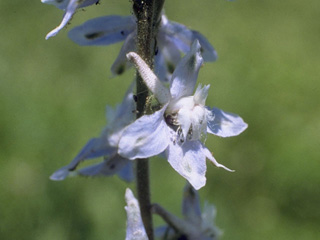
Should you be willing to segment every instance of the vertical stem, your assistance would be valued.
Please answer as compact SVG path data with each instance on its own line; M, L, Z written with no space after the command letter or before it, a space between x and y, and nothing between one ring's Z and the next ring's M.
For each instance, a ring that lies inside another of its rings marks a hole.
M137 19L137 52L148 65L152 68L153 66L153 61L155 45L155 35L158 26L157 21L160 15L164 0L133 0L133 9ZM149 163L148 159L137 159L137 190L142 219L149 239L150 240L154 240L153 231L153 227L151 209L149 170ZM136 86L137 84L137 119L143 115L144 115L148 94L148 90L141 77L137 71Z

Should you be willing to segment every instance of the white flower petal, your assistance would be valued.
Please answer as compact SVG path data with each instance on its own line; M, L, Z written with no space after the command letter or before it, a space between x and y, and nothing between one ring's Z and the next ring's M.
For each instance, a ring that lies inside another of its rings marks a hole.
M225 112L215 107L211 109L207 107L207 108L211 113L214 118L211 120L209 119L207 123L207 132L214 134L221 137L227 137L236 136L243 132L248 126L248 124L244 122L242 118L236 114Z
M145 115L138 119L134 122L128 126L122 134L119 144L119 148L118 153L122 156L132 160L138 158L146 158L157 155L164 151L167 147L169 143L169 130L163 116L166 106L166 104L162 109L150 115Z
M206 182L205 172L206 172L206 159L201 142L199 141L185 141L182 146L176 143L172 142L170 143L168 148L166 151L168 157L168 161L173 168L182 176L189 181L190 184L197 190L204 186Z
M178 99L182 97L189 96L193 94L194 89L197 79L200 67L202 66L203 60L201 56L200 49L200 43L196 40L192 45L191 50L179 63L176 68L173 74L170 88L170 92L173 99Z

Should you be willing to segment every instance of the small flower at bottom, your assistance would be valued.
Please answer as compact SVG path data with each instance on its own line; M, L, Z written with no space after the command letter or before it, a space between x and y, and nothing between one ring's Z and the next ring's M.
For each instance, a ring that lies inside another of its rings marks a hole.
M132 192L128 187L126 190L125 197L127 205L125 209L127 213L127 221L126 236L126 240L148 240L148 238L141 217L139 204L137 200L134 196Z
M134 111L135 109L135 104L132 92L132 85L127 92L121 104L117 107L115 111L111 108L107 108L107 116L109 120L107 125L99 138L90 139L77 156L66 166L58 170L51 175L50 179L55 180L64 180L68 175L95 176L108 176L118 174L124 181L132 181L134 176L133 171L133 162L121 156L117 153L118 149L118 143L121 135L125 127L133 121L135 117ZM104 157L104 160L100 163L83 168L77 171L75 171L78 165L83 161L89 159L97 158L100 157Z
M146 63L135 53L129 53L128 57L136 66L143 79L147 86L162 106L162 108L150 115L143 116L127 127L124 131L120 139L118 153L122 156L129 159L142 158L146 158L160 154L164 151L171 166L181 175L188 180L195 189L199 189L205 185L206 159L207 158L218 167L231 171L223 165L218 163L202 142L205 138L207 132L213 134L223 137L235 136L241 133L247 128L247 124L238 116L234 114L225 112L217 108L209 108L204 105L208 94L209 86L199 86L192 96L194 90L199 70L202 65L203 61L200 51L201 47L197 39L193 44L191 50L179 63L173 73L170 85L170 90L166 88L150 69Z
M163 240L187 239L208 240L217 240L219 235L221 234L218 228L214 225L214 221L216 213L215 207L213 205L205 204L202 212L201 212L199 195L195 189L191 185L187 183L184 189L183 195L182 208L182 214L184 218L182 219L179 218L164 209L164 208L157 204L153 204L152 209L154 213L159 215L167 222L168 226L158 227L155 232L157 237Z

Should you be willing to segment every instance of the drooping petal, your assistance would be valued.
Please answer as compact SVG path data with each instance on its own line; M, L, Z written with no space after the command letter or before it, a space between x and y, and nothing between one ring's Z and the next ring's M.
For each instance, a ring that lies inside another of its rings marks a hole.
M203 60L201 56L200 49L200 43L196 40L192 45L191 50L179 63L176 68L173 74L170 88L170 92L173 99L178 99L187 96L191 96L194 90L200 67L202 66Z
M132 66L132 64L128 61L127 60L126 54L128 53L136 50L136 46L135 42L136 36L136 31L133 31L133 32L129 34L125 40L117 57L115 61L112 65L111 67L111 71L114 76L116 75L120 75L126 71L126 70Z
M204 186L206 182L205 171L206 173L206 159L205 155L203 151L203 147L200 141L187 141L180 145L174 142L170 142L168 149L166 150L168 161L173 168L182 176L197 190Z
M106 158L100 163L87 167L83 168L78 171L78 174L84 176L89 176L93 177L100 176L110 176L115 174L119 174L119 175L123 180L128 181L132 181L133 179L132 161L129 160L122 157L117 154L115 156Z
M166 106L166 104L163 108L150 115L145 115L141 117L127 127L122 134L119 144L119 148L118 153L122 156L132 160L138 158L146 158L157 155L164 151L167 147L169 143L169 130L163 116Z
M127 205L125 209L127 213L127 221L126 236L126 240L148 240L148 238L141 217L139 204L137 200L134 196L132 192L128 187L126 190L125 197Z
M48 39L51 37L55 36L60 30L64 28L71 19L78 8L83 7L85 7L93 4L97 2L97 0L86 0L82 1L76 0L70 0L66 8L62 21L58 27L57 27L46 35L46 39ZM65 6L63 5L57 5L60 7Z
M57 180L55 181L64 180L69 174L69 173L75 170L79 163L87 159L90 159L103 156L106 155L112 155L116 154L117 149L108 145L106 140L103 138L92 138L94 139L90 139L80 152L67 166L63 167L52 174L50 177L51 180Z
M188 183L187 183L184 189L183 195L182 208L182 213L185 219L195 225L200 225L201 223L201 216L200 201L198 192Z
M233 172L235 171L233 170L232 170L217 162L216 160L211 153L206 147L202 145L202 151L209 160L217 167L222 168L228 171Z
M83 24L72 29L68 34L69 38L76 43L83 46L94 45L108 45L116 43L125 40L128 35L134 31L135 27L135 21L133 16L126 16L126 17L115 15L110 16L105 16L89 20Z
M235 114L231 113L225 112L215 107L211 109L208 106L207 108L211 113L213 117L213 121L212 119L207 122L207 132L214 134L221 137L229 137L238 135L244 131L248 126L247 123L245 123L241 117Z

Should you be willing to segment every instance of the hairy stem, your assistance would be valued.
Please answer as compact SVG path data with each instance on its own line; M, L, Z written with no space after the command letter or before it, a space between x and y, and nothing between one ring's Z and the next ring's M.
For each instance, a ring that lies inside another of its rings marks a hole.
M137 48L137 52L140 56L150 67L152 70L153 64L153 59L156 46L155 37L158 25L158 20L161 14L161 10L164 2L164 0L133 0L133 10L137 19L137 38L136 42ZM151 209L150 184L149 173L149 164L148 159L137 159L137 187L138 199L141 211L141 215L149 240L154 240L153 231L153 227ZM137 118L141 117L145 112L148 95L148 88L144 83L139 73L137 72L136 82L137 90Z

